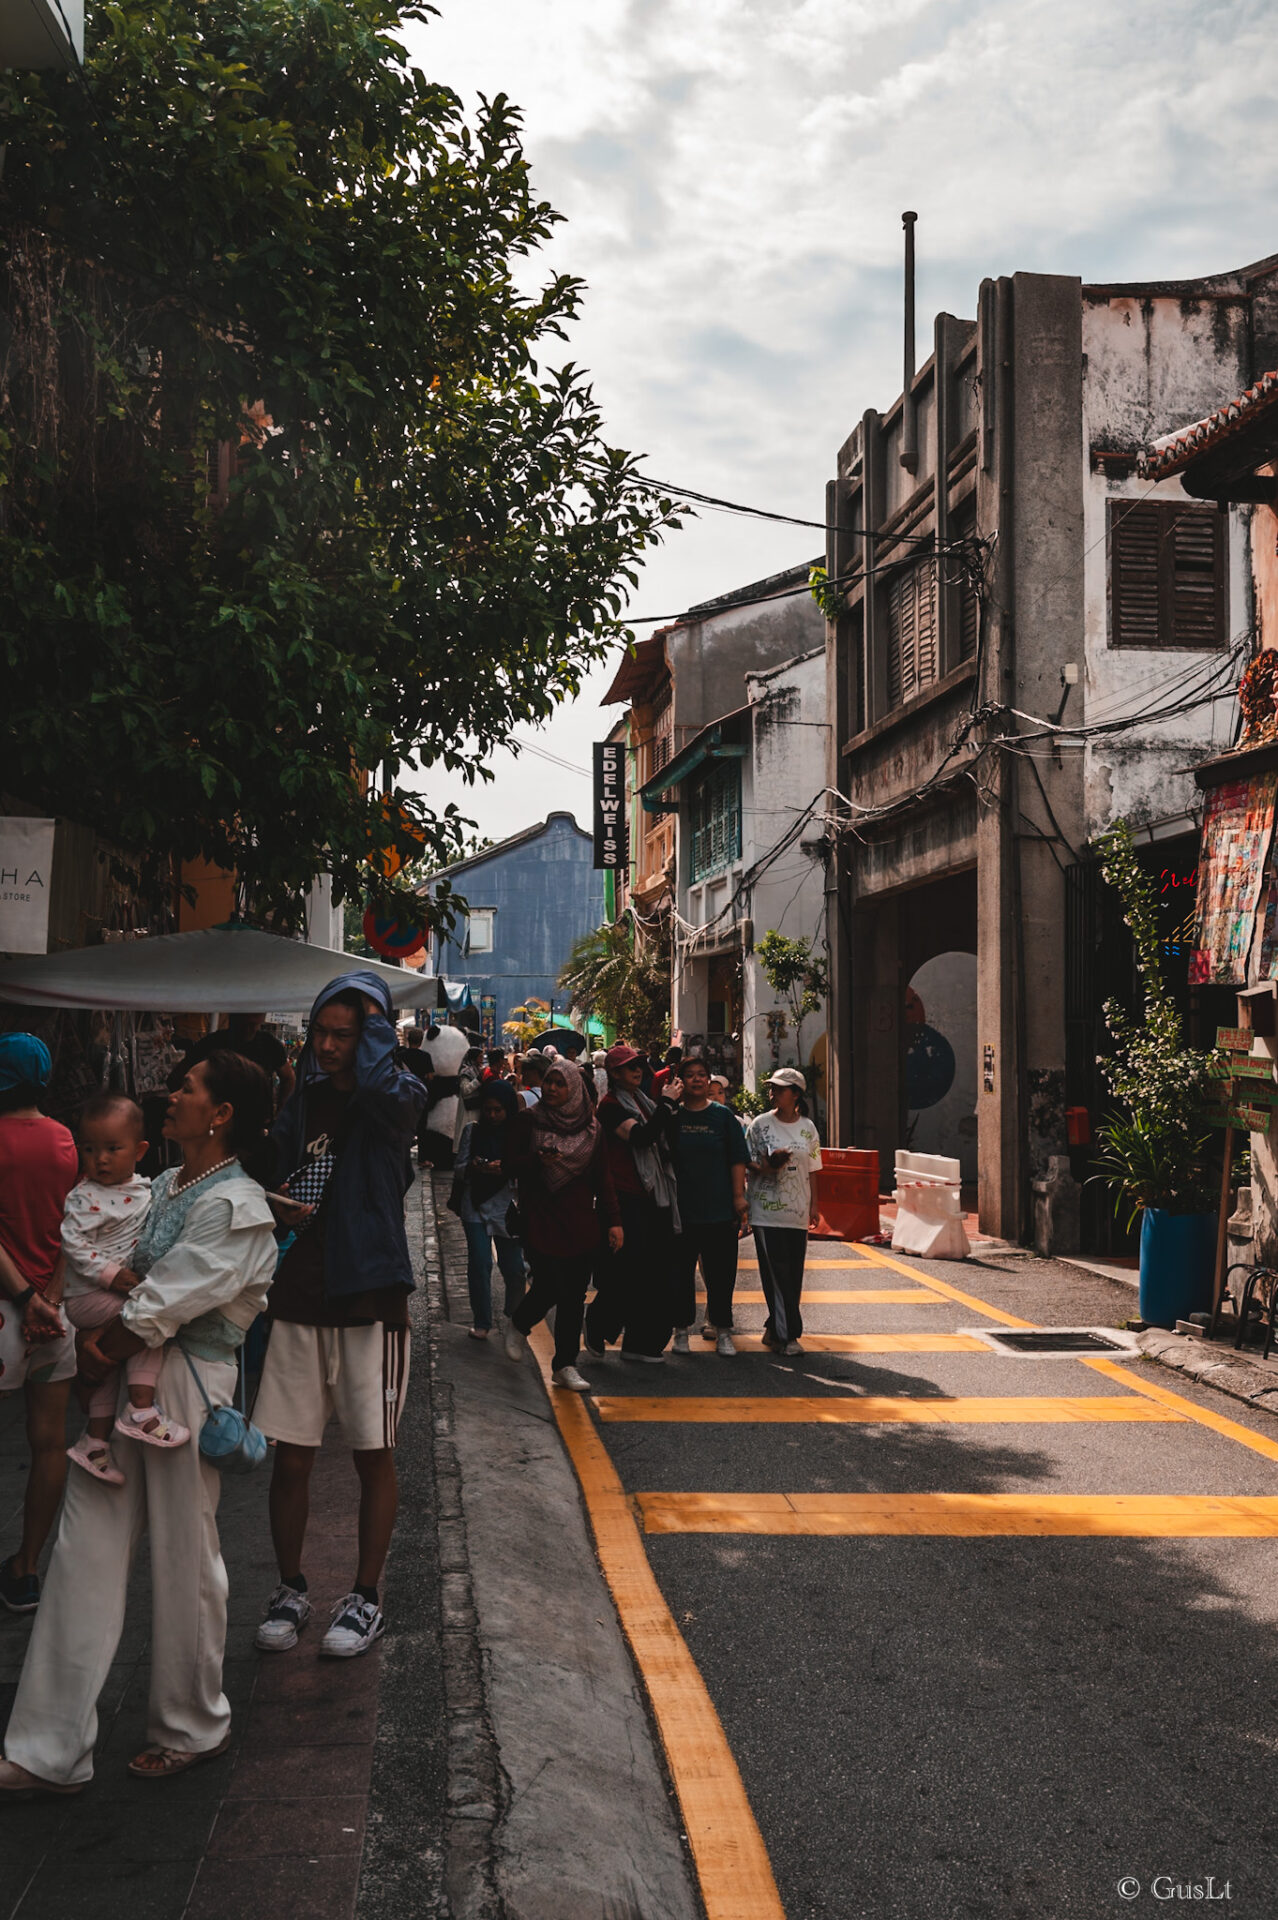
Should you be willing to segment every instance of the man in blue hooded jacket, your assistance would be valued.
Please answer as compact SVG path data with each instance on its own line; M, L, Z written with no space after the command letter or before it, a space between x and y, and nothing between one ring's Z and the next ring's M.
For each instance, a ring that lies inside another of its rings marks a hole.
M398 1508L394 1448L409 1370L408 1298L415 1285L404 1225L404 1197L412 1177L410 1156L425 1098L422 1080L395 1064L397 1039L388 989L374 973L356 971L333 980L314 1002L294 1090L271 1130L287 1199L278 1209L297 1237L280 1264L267 1304L272 1326L254 1418L276 1445L270 1496L270 1518L280 1577L256 1636L260 1649L279 1652L294 1646L312 1611L302 1567L311 1471L329 1416L336 1416L360 1480L358 1563L351 1591L337 1602L319 1652L345 1658L364 1653L385 1629L378 1588Z

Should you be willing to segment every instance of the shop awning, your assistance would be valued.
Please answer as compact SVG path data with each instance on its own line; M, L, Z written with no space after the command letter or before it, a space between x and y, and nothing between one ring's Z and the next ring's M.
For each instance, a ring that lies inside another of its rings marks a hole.
M370 971L385 980L396 1007L434 1007L439 999L437 976L397 968L249 928L216 929L114 942L53 955L0 956L0 1001L32 1006L173 1013L306 1012L321 989L339 975L356 970Z

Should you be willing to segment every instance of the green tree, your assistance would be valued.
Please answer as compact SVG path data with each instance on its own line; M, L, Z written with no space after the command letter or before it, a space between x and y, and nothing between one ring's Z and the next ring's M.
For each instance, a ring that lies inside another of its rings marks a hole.
M828 969L826 961L815 952L811 940L790 938L773 929L767 932L756 945L756 955L772 991L786 1003L793 1023L796 1053L802 1066L801 1031L806 1018L819 1009L828 990Z
M202 855L241 874L253 909L288 921L313 873L422 919L436 911L407 882L366 864L383 847L436 869L458 855L465 823L453 806L436 816L411 789L432 764L484 777L486 758L517 722L544 719L623 631L620 615L639 557L673 515L606 440L591 389L575 366L540 366L579 308L580 282L558 274L531 292L528 263L558 218L531 190L515 108L500 94L467 121L457 97L412 65L394 30L430 11L377 0L121 0L92 9L83 71L0 74L6 160L0 180L0 665L8 788L145 853L157 883L175 858ZM377 775L366 795L351 777L357 768Z
M559 977L559 985L571 995L572 1006L582 1015L593 1015L632 1044L643 1049L665 1042L669 1032L670 1000L670 948L664 927L649 934L638 931L630 915L614 923L606 923L577 940Z

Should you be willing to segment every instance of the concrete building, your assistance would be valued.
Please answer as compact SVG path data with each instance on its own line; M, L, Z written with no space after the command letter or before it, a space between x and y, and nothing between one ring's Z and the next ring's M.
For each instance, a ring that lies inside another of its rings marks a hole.
M792 1008L773 992L756 955L757 942L770 930L810 942L821 963L828 955L825 915L825 645L788 662L745 675L746 702L699 731L638 796L641 806L672 809L677 824L672 980L672 1029L748 1088L779 1065L815 1066L812 1091L823 1106L826 1044L824 1003L795 1029Z
M885 414L869 409L842 446L827 494L828 566L841 598L826 639L833 839L831 1134L838 1143L877 1147L886 1171L902 1145L957 1151L977 1183L982 1228L1018 1240L1028 1232L1034 1183L1058 1178L1064 1196L1045 1237L1060 1252L1078 1243L1078 1194L1069 1184L1068 1108L1081 1138L1105 1110L1095 1063L1114 960L1113 911L1088 848L1119 815L1128 818L1167 888L1168 950L1191 1016L1209 1025L1215 1009L1199 1004L1177 953L1179 921L1191 907L1198 799L1191 769L1232 742L1235 685L1250 644L1254 603L1245 507L1223 511L1187 496L1177 475L1150 482L1137 475L1137 456L1154 440L1198 419L1278 360L1278 257L1194 282L1085 286L1071 277L1024 274L982 283L975 320L936 317L933 354L916 374L908 339L906 388ZM1073 1174L1085 1173L1086 1148L1074 1148Z
M602 705L627 705L627 797L629 804L629 867L625 895L641 920L669 907L674 897L677 810L642 806L638 794L705 726L745 703L745 675L798 657L821 643L824 622L806 587L813 561L690 608L679 620L638 642L622 659Z
M431 969L450 982L466 982L489 1030L498 1036L512 1009L534 997L549 1002L559 1016L566 1012L567 1000L557 981L575 941L600 925L604 915L603 876L592 868L593 842L568 812L553 812L544 820L451 866L422 883L422 892L433 892L444 877L467 904L450 936L434 936L431 942Z

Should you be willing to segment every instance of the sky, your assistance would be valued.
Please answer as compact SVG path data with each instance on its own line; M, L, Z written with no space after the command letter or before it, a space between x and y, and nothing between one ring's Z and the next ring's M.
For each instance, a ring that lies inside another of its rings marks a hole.
M535 189L565 216L543 258L588 282L582 316L563 355L590 370L612 443L638 453L661 480L819 521L837 449L868 406L886 408L901 389L901 211L918 211L918 362L928 357L935 311L973 317L981 279L1019 270L1064 273L1095 281L1201 276L1278 253L1278 143L1271 132L1278 63L1272 0L800 0L438 0L438 18L405 29L414 62L465 100L504 91L521 108ZM491 785L432 772L422 784L432 805L454 799L488 837L501 838L560 808L588 821L590 748L618 714L599 705L611 667L542 728L519 730L530 751L495 755ZM706 511L647 562L631 616L669 614L817 555L824 536Z

